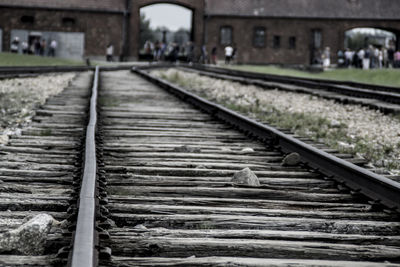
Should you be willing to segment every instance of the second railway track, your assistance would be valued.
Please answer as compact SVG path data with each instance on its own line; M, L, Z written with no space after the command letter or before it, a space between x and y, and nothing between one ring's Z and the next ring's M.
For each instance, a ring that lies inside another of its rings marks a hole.
M87 119L88 99L92 77L91 72L84 72L77 75L71 85L58 95L47 100L37 111L30 126L22 130L22 134L11 138L7 145L0 148L0 266L58 266L67 260L56 256L63 247L68 247L71 241L72 235L67 231L67 227L74 223L72 206L76 201L74 196L75 186L79 186L82 165L81 156L84 145L83 141ZM60 223L56 226L51 226L51 219L48 214ZM31 226L22 226L30 219L35 219ZM7 234L11 230L11 235Z
M368 107L372 109L376 109L386 113L400 113L400 88L375 85L371 85L359 83L342 81L334 81L313 79L285 76L264 74L252 72L248 72L225 68L197 65L192 66L184 65L180 67L186 71L194 72L203 75L221 79L230 80L246 84L251 84L268 89L277 89L285 91L305 93L328 99L331 99L340 102L357 104Z
M13 139L0 156L8 160L3 167L8 169L0 179L16 184L29 182L33 194L25 198L40 202L47 197L56 199L42 204L42 208L58 205L57 210L41 208L59 220L69 219L68 229L49 235L43 256L19 256L0 252L0 263L6 266L71 266L76 267L183 266L400 266L400 236L399 197L400 187L397 183L353 167L307 147L292 138L286 140L282 134L217 107L190 94L185 94L171 85L155 79L159 86L141 77L152 78L142 71L119 71L96 72L91 103L91 114L86 132L86 149L84 153L84 170L80 168L83 128L80 124L86 120L86 107L77 105L87 103L88 89L87 75L84 86L79 86L69 94L49 100L45 108L37 112L36 124L24 132L27 138ZM261 185L257 187L238 185L231 182L232 175L248 166L258 177ZM23 197L22 193L3 195L2 199L11 198L16 204L3 205L3 213L16 217L15 226L20 225L23 217L17 212L26 201L14 201ZM9 173L22 168L57 169L54 175L42 181L27 175L19 176ZM282 166L282 160L292 148L301 151L302 162L293 166ZM187 103L166 92L161 86L185 99ZM27 166L26 159L45 164ZM53 137L46 138L48 127L52 128ZM194 108L191 103L211 113L211 115ZM33 147L24 151L15 147L26 147L28 143ZM82 191L78 194L79 182L83 176ZM35 192L43 183L46 187ZM44 151L55 151L50 156ZM68 124L61 125L66 117ZM33 158L25 154L35 153ZM50 168L46 160L53 162ZM265 135L267 129L273 132ZM98 94L97 111L95 105Z

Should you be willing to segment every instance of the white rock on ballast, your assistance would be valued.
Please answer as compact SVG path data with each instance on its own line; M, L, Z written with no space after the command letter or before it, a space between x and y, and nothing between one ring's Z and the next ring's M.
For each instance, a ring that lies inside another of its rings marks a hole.
M294 166L300 163L300 156L297 152L293 152L287 155L286 155L282 161L282 166Z
M260 185L260 183L258 178L247 166L246 168L242 170L235 173L231 181L233 184L240 185L245 185L255 187L259 187Z
M48 234L49 233L54 221L53 217L47 214L39 214L34 217L16 229L0 234L0 252L16 252L23 255L39 255L43 252L44 248L43 246Z

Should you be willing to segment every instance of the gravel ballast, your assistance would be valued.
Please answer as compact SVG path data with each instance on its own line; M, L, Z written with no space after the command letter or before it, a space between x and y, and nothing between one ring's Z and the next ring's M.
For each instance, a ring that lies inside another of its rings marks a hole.
M0 145L4 145L8 140L8 136L12 134L19 134L21 128L28 124L31 120L34 114L36 107L45 103L46 99L61 92L72 80L75 76L74 72L64 74L49 74L31 78L20 78L0 80Z
M259 87L243 85L239 83L216 79L174 69L152 71L152 74L176 83L188 89L209 99L236 109L240 111L246 111L255 118L268 120L277 126L289 128L297 134L311 137L317 141L321 141L344 152L349 152L367 159L375 166L387 169L393 174L399 174L400 164L400 118L390 115L386 115L378 111L357 105L349 104L343 104L302 93L294 93L275 90L268 90ZM279 117L275 118L277 113Z

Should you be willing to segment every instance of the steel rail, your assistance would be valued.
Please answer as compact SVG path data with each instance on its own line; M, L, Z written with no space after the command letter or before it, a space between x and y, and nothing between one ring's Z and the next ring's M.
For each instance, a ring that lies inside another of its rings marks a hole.
M95 249L98 241L98 234L95 229L96 213L97 206L96 201L96 182L97 173L96 152L95 135L97 123L97 101L99 78L99 68L97 65L95 72L92 90L92 95L90 101L90 117L86 132L85 149L84 170L79 198L78 215L74 237L72 252L68 266L75 267L92 267L97 266L98 257L98 253Z
M12 79L19 78L32 78L37 77L41 74L37 74L31 73L33 74L27 73L23 74L3 74L5 75L0 74L0 80Z
M377 85L370 84L357 82L347 81L328 80L324 79L306 78L289 76L281 75L268 74L246 71L231 69L224 68L220 67L209 66L197 64L191 65L185 64L181 66L187 66L196 69L206 70L211 72L225 74L230 74L236 76L265 80L290 83L294 84L301 83L305 85L312 86L316 87L325 84L330 85L347 86L384 92L400 93L400 87Z
M132 71L138 74L156 84L175 95L212 115L237 127L247 133L257 137L263 141L279 148L285 153L292 152L296 152L300 154L302 163L306 164L312 168L348 187L355 191L360 193L385 206L400 213L400 183L395 182L383 176L379 175L317 149L301 141L283 133L272 127L257 122L219 105L206 100L179 87L166 81L152 76L139 68L133 68Z
M19 75L42 74L47 73L70 72L74 72L91 71L91 70L95 71L96 67L94 66L33 66L29 67L0 67L0 77L9 78L14 78L10 75L14 75L17 79ZM128 70L137 65L138 64L132 64L128 65L124 65L106 66L101 67L102 71Z
M30 67L0 67L0 73L1 75L12 74L36 74L41 73L60 72L77 72L84 71L93 70L96 68L92 66L32 66Z

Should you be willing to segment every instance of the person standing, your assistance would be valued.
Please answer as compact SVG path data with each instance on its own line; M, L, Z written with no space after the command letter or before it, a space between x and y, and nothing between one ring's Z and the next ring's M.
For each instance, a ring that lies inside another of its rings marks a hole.
M344 54L342 50L338 50L337 54L338 66L338 67L342 67L346 65L345 64Z
M231 58L232 61L236 61L238 53L237 47L235 43L233 46L233 50Z
M360 49L357 54L358 58L358 68L363 68L363 62L365 54L365 50L364 49Z
M378 50L377 54L378 52L378 67L381 69L383 66L383 62L384 58L383 47L380 51L378 48L377 52Z
M34 46L34 50L35 50L34 54L38 56L39 54L40 56L41 44L40 39L38 36L36 39L35 37Z
M13 41L12 40L10 49L11 53L18 53L19 51L19 37L15 37Z
M393 46L391 44L387 51L388 64L388 68L392 68L394 65L394 55L395 51Z
M215 65L217 64L217 48L218 47L214 46L211 51L211 63Z
M195 51L194 50L195 48L193 43L192 42L188 42L187 46L188 48L188 52L187 59L188 63L192 63L194 62L195 54L194 56Z
M367 48L369 49L365 49L364 57L362 59L362 67L364 70L368 70L370 67L371 49Z
M330 47L326 47L324 50L322 57L323 57L323 68L325 69L329 68L330 64Z
M383 60L383 67L386 68L388 67L388 53L386 48L384 47L382 47L381 52L382 50Z
M229 45L225 47L225 64L230 64L230 62L232 58L233 52L233 48Z
M379 56L379 52L378 48L371 46L370 47L370 67L371 69L376 68L378 67L379 63L378 64Z
M202 45L201 50L201 54L200 63L205 64L207 64L208 59L207 61L207 59L208 55L206 45Z
M55 57L53 56L55 56L55 53L57 48L57 44L56 40L53 39L50 44L49 53L48 52L49 56Z
M396 51L394 54L394 67L396 68L400 68L400 51Z
M167 47L166 43L162 42L161 41L160 48L160 54L159 59L163 61L165 60L165 52Z
M350 68L352 60L352 56L351 52L349 48L346 48L344 53L345 63L344 62L345 67Z
M353 51L352 54L353 54L352 59L352 64L355 68L359 68L360 66L359 60L358 51Z
M153 59L155 61L159 61L161 56L161 45L159 41L157 40L156 39L154 52Z
M178 43L174 43L173 45L174 48L172 53L173 53L172 61L173 63L177 63L179 59L179 57L180 47Z
M42 39L40 43L40 47L39 54L42 56L44 56L46 47L46 40L44 39Z
M106 53L106 61L110 62L113 61L113 57L114 49L113 45L111 43L107 46Z
M28 52L29 48L28 43L25 41L23 41L21 45L22 49L22 53L24 54L28 54L29 50Z

